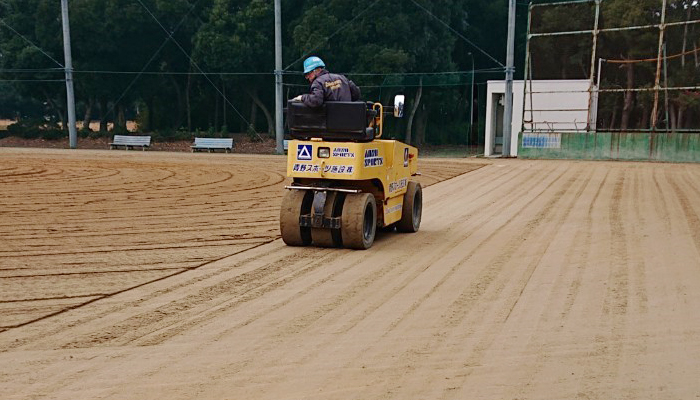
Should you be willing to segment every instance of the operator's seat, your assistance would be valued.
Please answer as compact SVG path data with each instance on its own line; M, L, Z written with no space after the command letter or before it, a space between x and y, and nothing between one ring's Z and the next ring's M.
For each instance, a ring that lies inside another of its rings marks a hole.
M358 102L325 102L321 107L315 108L306 107L303 103L289 100L287 106L287 121L291 137L296 139L305 140L314 137L330 141L343 141L366 142L373 140L375 135L374 128L369 126L376 115L376 110L372 110L372 103Z

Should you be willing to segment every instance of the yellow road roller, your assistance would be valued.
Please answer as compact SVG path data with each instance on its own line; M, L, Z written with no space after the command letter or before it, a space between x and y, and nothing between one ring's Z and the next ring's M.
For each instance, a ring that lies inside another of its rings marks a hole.
M288 245L297 246L343 247L355 249L367 249L373 245L377 228L385 231L416 232L420 226L422 211L422 189L420 184L411 178L418 174L418 149L398 141L381 139L384 116L392 114L399 118L403 113L403 96L396 96L392 113L379 103L353 102L327 102L320 108L309 108L298 102L290 101L287 105L287 123L292 139L288 143L287 174L292 180L283 199L280 214L280 228L283 241Z

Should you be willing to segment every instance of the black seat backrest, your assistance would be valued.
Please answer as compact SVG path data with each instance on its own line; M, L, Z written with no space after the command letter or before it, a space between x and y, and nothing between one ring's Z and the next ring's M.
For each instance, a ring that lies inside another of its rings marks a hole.
M302 102L289 101L287 109L287 121L291 136L296 139L304 140L313 137L318 137L325 140L346 141L356 141L361 142L374 140L374 129L369 128L369 123L376 113L366 102L325 102L321 107L315 108L306 107Z

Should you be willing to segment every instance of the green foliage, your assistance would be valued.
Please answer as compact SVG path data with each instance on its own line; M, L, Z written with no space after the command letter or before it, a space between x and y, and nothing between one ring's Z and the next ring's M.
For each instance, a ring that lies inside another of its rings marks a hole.
M252 126L249 126L247 130L246 131L247 137L253 142L260 142L263 140L262 139L258 133L254 130Z
M98 131L93 131L89 133L88 137L92 139L96 139L108 137L112 137L113 134L110 132L105 131L101 131L97 130Z
M86 138L90 137L93 132L88 128L82 128L77 131L77 134L79 138Z
M120 109L142 129L165 140L190 139L194 133L216 137L243 132L255 140L274 127L274 8L271 0L142 0L143 4L130 0L70 0L70 11L76 98L83 111L92 103L92 118L114 123ZM303 58L311 53L322 57L331 71L345 73L362 87L364 100L389 102L395 93L406 94L408 114L422 89L422 99L412 122L412 141L463 144L468 130L471 75L435 75L439 72L499 67L483 50L504 64L508 2L487 0L286 0L282 2L283 67L289 66L284 78L286 85L285 96L292 97L307 91L307 83L299 73ZM0 16L27 40L0 25L0 107L0 116L62 121L66 113L64 82L42 82L63 78L60 6L56 0L5 0L0 3ZM535 78L585 78L590 73L590 34L580 40L569 36L533 41ZM601 35L598 51L601 57L612 59L654 57L659 45L656 29L639 32ZM605 27L657 23L661 0L604 0L600 24ZM594 15L590 3L542 8L532 21L538 32L592 28ZM678 57L669 65L668 81L688 86L699 83L695 55L688 55L682 67ZM668 53L677 54L699 43L700 25L685 33L682 26L667 29ZM669 0L668 19L675 22L700 19L700 5L690 0ZM674 93L668 102L687 121L700 113L693 93ZM521 1L518 7L516 77L523 69L527 7ZM655 63L634 65L635 86L640 87L653 83ZM626 69L608 66L603 82L613 87L627 87ZM635 95L631 121L649 113L647 95ZM406 138L407 119L388 122L387 127L393 137ZM483 85L487 79L502 79L503 73L476 75L475 82ZM483 132L484 101L480 102L476 129ZM622 107L622 98L601 99L601 104ZM43 69L37 72L7 72L11 69ZM82 132L81 136L95 137L106 133ZM478 45L480 50L459 37L454 31ZM612 119L612 111L602 119ZM366 74L405 74L380 76Z
M191 133L183 129L177 129L179 130L171 129L166 129L162 130L158 130L151 133L152 141L157 142L171 142L176 141L191 140L193 137Z
M6 132L7 136L11 136L28 139L37 139L42 138L48 140L57 140L67 137L67 132L63 131L57 124L47 122L47 121L39 119L24 119L8 126L8 128Z

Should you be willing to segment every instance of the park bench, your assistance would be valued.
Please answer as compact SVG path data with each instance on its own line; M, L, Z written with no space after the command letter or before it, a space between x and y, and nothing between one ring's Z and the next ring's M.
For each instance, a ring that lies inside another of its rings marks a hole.
M193 153L194 152L200 150L206 150L210 152L221 148L225 152L232 152L234 139L230 138L203 138L195 137L194 143L191 147Z
M110 142L110 149L118 148L120 146L124 146L125 150L136 147L141 147L143 151L150 146L151 136L135 136L119 135L115 135L111 144Z

